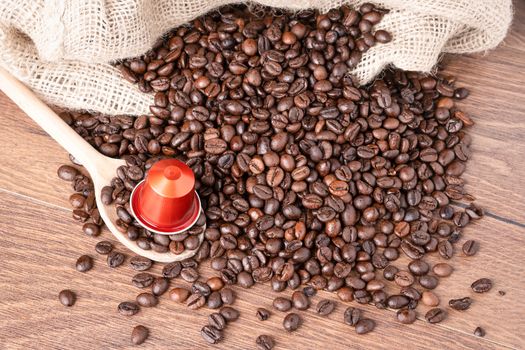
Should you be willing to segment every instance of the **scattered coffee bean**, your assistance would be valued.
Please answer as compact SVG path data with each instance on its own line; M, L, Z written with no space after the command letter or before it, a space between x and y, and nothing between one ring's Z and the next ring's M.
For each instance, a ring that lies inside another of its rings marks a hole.
M472 283L471 287L474 292L479 293L484 293L489 291L492 287L492 282L490 279L486 278L482 278Z
M256 317L261 321L265 321L269 318L270 314L270 313L267 309L263 308L258 308L256 312Z
M357 334L365 334L371 332L375 327L375 321L374 321L370 319L363 319L363 318L359 320L355 326L355 330Z
M169 280L165 278L161 277L156 277L158 278L155 278L152 284L152 292L155 296L159 296L163 294L168 290L169 286Z
M154 282L155 278L152 274L146 272L142 272L137 274L132 277L132 283L135 287L140 288L144 288L148 287Z
M286 312L290 310L292 308L292 304L291 300L283 297L278 297L274 299L273 303L273 307L277 310L282 312Z
M397 320L401 323L406 324L411 324L415 322L417 317L416 312L416 311L412 309L406 308L407 309L402 309L397 311L396 316Z
M273 349L274 345L274 342L271 336L267 335L261 335L256 338L256 345L258 350L269 350Z
M61 291L60 291L58 296L59 300L64 306L69 306L67 307L74 305L75 301L76 301L76 297L75 293L70 290L63 290Z
M486 333L484 329L480 327L476 327L476 329L474 331L474 335L479 337L483 337L487 334Z
M231 307L227 306L225 306L220 310L220 314L229 322L234 321L238 319L240 314L239 311Z
M222 340L223 339L223 335L222 331L212 326L208 325L204 326L201 330L201 335L205 341L211 344L215 344Z
M173 301L180 303L184 303L188 298L191 292L187 289L179 287L170 290L169 294L169 298Z
M331 314L334 310L336 306L335 302L332 301L327 299L324 299L319 301L316 307L316 311L319 315L324 316Z
M430 323L438 323L444 320L447 316L447 314L445 310L438 308L433 308L428 311L425 315L425 319Z
M93 265L93 259L88 255L83 255L77 259L76 264L76 270L80 272L86 272L92 269Z
M158 300L155 295L154 295L150 293L140 293L136 298L136 300L137 304L143 307L152 307L157 305L158 304Z
M133 270L138 271L145 271L149 269L150 269L153 264L153 261L147 258L140 256L135 256L130 259L130 265Z
M209 325L214 327L217 329L221 330L225 329L226 325L226 321L224 317L219 313L213 313L208 316L208 323Z
M476 254L479 248L478 244L476 241L472 240L468 240L463 244L462 249L463 253L467 256L472 256Z
M139 312L139 305L133 302L123 302L118 305L118 311L121 315L128 316L132 316Z
M101 241L97 243L95 247L95 251L99 254L104 255L108 255L113 249L113 245L111 242L107 241Z
M449 300L449 306L454 309L457 310L467 310L470 306L473 300L469 297L465 297L463 298L457 299L453 299Z
M362 313L360 309L355 308L351 307L349 307L345 310L343 319L345 324L355 327L357 323L361 318Z
M301 319L299 315L295 313L289 313L284 317L283 322L283 327L286 331L291 332L292 332L298 329L301 323Z
M138 325L133 328L131 336L131 342L135 345L139 345L145 342L149 335L149 329L141 325Z
M108 254L107 259L108 266L111 268L115 268L118 267L123 264L123 263L125 259L125 255L119 252L112 251Z

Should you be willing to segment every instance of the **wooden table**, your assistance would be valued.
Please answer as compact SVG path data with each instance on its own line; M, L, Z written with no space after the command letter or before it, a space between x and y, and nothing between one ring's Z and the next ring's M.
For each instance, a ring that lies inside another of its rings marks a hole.
M465 228L464 237L478 240L481 244L480 253L467 259L459 252L453 260L456 271L435 289L445 308L450 298L470 296L476 299L470 310L462 312L450 310L448 319L439 325L427 325L420 310L418 322L408 326L395 323L393 311L360 306L367 316L377 321L376 331L362 337L341 322L345 305L340 302L335 312L327 318L318 317L312 309L302 313L305 322L297 332L288 335L282 328L283 313L274 312L268 321L260 322L255 317L255 306L271 307L271 301L275 295L266 284L247 290L237 288L238 300L235 305L241 310L241 319L225 331L225 341L215 347L219 349L253 349L256 336L263 333L274 335L278 349L437 349L525 349L525 266L525 199L523 195L525 176L525 3L519 1L512 31L500 48L486 55L447 57L447 71L459 76L459 84L470 88L471 96L461 104L477 123L469 130L473 137L473 156L467 171L468 190L487 211L486 218ZM138 291L129 283L134 272L126 265L113 272L93 248L98 239L85 236L72 218L67 199L71 192L69 185L55 177L58 166L69 161L67 154L13 104L4 95L0 97L0 349L118 349L130 347L131 328L140 323L151 329L150 339L141 347L151 349L201 349L207 347L198 333L210 312L205 309L191 311L163 296L157 309L145 309L131 318L120 316L115 309L120 301L134 299ZM476 295L469 288L472 281L489 276L496 284L488 294ZM76 259L85 252L95 257L95 269L84 274L73 269ZM77 292L78 300L73 308L65 308L58 303L57 293L66 287ZM488 332L484 338L474 337L475 326L481 326ZM125 250L105 231L100 238L114 241L118 250ZM314 304L322 297L335 298L327 292L314 297ZM172 286L184 284L174 280ZM160 266L156 266L154 272L160 272ZM497 291L507 292L502 297Z

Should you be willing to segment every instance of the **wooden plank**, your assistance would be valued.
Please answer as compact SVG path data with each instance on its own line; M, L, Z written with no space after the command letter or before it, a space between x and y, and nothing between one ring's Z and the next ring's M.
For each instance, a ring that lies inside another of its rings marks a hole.
M0 260L0 289L3 293L0 309L0 328L0 336L6 349L30 347L37 343L41 349L92 349L94 345L103 348L127 348L131 328L137 324L143 324L151 328L151 337L147 343L149 348L205 348L199 332L209 312L205 309L190 311L163 296L158 307L144 310L132 318L120 316L115 309L120 301L133 300L138 291L129 282L134 272L126 265L113 271L108 268L104 258L97 255L93 250L96 239L84 236L65 210L40 204L26 198L0 191L0 233L5 239L0 240L0 247L3 256ZM376 332L360 337L349 327L341 323L342 314L346 306L339 302L337 309L328 319L317 316L312 309L301 313L305 322L298 332L288 335L280 326L284 315L274 311L268 321L260 322L255 317L255 308L261 305L271 310L271 302L277 294L271 291L268 285L259 285L247 291L235 286L239 299L235 306L241 310L241 319L225 331L226 339L216 349L240 349L253 348L256 335L264 333L274 335L279 349L305 349L322 348L326 343L335 348L365 349L426 348L432 344L440 344L440 349L482 349L521 348L525 346L522 336L525 326L521 320L525 295L517 276L523 276L524 267L519 264L520 246L525 230L488 218L466 230L465 237L477 236L482 248L478 256L467 258L455 257L456 272L435 290L444 304L448 298L472 295L468 287L471 281L480 277L492 277L496 283L494 289L485 295L474 295L475 302L470 310L462 313L451 311L448 319L439 325L430 325L423 321L407 326L396 323L392 311L350 303L365 310L365 315L377 321ZM84 252L95 257L95 268L84 275L74 269L75 259ZM66 287L78 292L78 300L74 307L66 308L60 305L57 299L58 292ZM473 337L472 330L479 325L486 329L488 335L484 338ZM312 300L316 303L322 297L335 298L331 293L322 292ZM124 248L104 232L101 238L109 238L122 252ZM496 293L501 289L508 292L503 298ZM188 285L178 279L171 285ZM203 275L211 275L210 269L206 268ZM158 273L161 266L155 266L153 272Z

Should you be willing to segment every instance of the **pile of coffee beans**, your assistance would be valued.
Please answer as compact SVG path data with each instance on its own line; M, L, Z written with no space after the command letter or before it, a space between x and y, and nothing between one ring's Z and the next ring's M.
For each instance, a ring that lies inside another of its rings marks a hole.
M191 290L180 287L169 290L169 298L192 309L204 307L221 310L211 314L200 334L209 344L221 341L225 325L239 316L238 311L227 305L234 302L233 284L247 289L257 282L269 282L274 291L294 290L291 298L279 297L272 302L276 311L291 312L283 318L283 328L292 333L303 323L299 312L310 307L310 299L319 289L336 292L340 300L398 310L395 318L402 324L415 322L418 303L433 307L424 317L430 323L441 322L448 314L432 290L454 270L446 261L431 266L425 257L436 254L445 261L457 254L454 246L460 239L464 227L484 214L473 202L463 209L452 202L474 200L465 190L463 180L471 139L462 129L473 124L470 116L456 108L455 100L468 97L468 90L454 87L455 78L388 69L371 86L356 87L350 74L368 48L391 41L389 32L374 29L384 12L367 3L356 10L344 6L321 15L313 11L256 17L243 7L228 7L196 19L189 25L175 29L144 56L118 63L125 79L137 84L140 91L155 94L150 116L108 116L64 112L63 118L102 154L127 160L111 183L101 191L104 204L116 204L119 229L143 249L176 254L198 249L193 258L165 265L160 278L146 272L153 264L150 260L134 256L129 263L138 273L131 282L137 287L153 289L117 306L122 315L133 315L143 307L156 306L158 297L169 289L169 280L178 277L192 284ZM204 210L197 226L182 234L168 236L156 234L141 227L129 212L130 193L156 161L176 157L192 167ZM61 166L58 177L71 182L76 193L70 197L74 218L84 223L85 234L98 236L102 222L94 201L92 182L71 166ZM361 310L351 307L344 312L344 321L360 335L374 330L375 321L362 317ZM108 266L117 267L125 261L125 255L114 251L110 242L99 242L96 252L107 255ZM202 281L197 266L206 259L218 275ZM336 303L324 299L317 304L316 313L324 317L333 311ZM474 256L480 246L471 239L462 246L463 256ZM449 301L450 308L464 310L471 305L467 297ZM257 348L273 348L273 338L263 334L256 339ZM479 294L491 288L491 281L483 278L471 285ZM78 271L88 271L93 263L89 256L82 256L77 263ZM134 328L132 342L138 344L147 339L147 330ZM392 264L404 255L411 261L402 269ZM265 309L258 310L257 317L264 321L271 314ZM201 246L197 238L207 224ZM389 282L395 292L385 292Z

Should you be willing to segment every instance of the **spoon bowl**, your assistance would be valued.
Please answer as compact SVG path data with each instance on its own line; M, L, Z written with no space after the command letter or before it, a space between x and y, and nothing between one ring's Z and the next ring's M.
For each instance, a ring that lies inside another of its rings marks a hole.
M140 247L117 228L116 222L118 218L113 204L105 205L101 199L101 191L103 187L109 185L112 179L116 176L117 168L126 164L124 160L111 158L101 154L79 135L50 108L43 102L28 88L0 66L0 89L46 132L77 160L81 163L88 172L93 182L97 207L101 217L112 234L124 245L134 253L158 262L169 262L180 261L195 255L203 240L203 232L199 236L199 246L194 250L188 250L176 255L170 252L160 253L150 250L145 250Z

